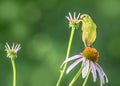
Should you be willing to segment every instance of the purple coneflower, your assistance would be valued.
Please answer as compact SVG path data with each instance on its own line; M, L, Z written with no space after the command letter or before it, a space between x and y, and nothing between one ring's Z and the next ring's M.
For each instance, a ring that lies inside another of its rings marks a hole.
M12 47L10 47L7 42L5 46L5 50L7 53L7 57L11 58L15 57L13 58L17 57L17 52L21 49L20 44L16 44L15 46L14 42Z
M84 79L87 75L90 68L91 68L91 70L93 77L93 81L95 82L97 78L96 70L98 72L100 79L100 86L102 86L104 84L106 83L104 82L108 83L108 79L106 75L103 70L97 62L98 61L99 53L95 48L93 48L87 47L89 48L85 48L82 53L81 53L77 55L75 55L65 60L62 65L63 65L68 62L73 60L77 60L75 62L70 65L67 69L66 73L68 74L78 63L83 62L82 76Z

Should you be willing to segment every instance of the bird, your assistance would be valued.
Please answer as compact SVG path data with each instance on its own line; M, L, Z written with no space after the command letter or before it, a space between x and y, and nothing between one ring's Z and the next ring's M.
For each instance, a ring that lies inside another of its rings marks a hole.
M82 23L82 40L86 48L87 47L91 47L91 46L94 42L96 39L96 33L97 35L96 30L97 26L96 25L92 19L88 14L82 14L80 17L80 19Z

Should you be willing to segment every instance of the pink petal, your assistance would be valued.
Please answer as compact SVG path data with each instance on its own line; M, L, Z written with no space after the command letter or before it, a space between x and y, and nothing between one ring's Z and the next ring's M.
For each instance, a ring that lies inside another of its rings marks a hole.
M84 63L84 67L82 71L82 77L85 78L88 72L89 68L89 60L88 60Z
M83 58L81 58L77 60L69 66L66 72L68 74L76 65L82 61L83 61Z
M97 77L96 72L95 64L91 61L91 62L92 72L91 70L93 77L95 83Z
M68 62L72 60L79 59L77 58L82 58L82 55L80 53L79 55L75 55L71 57L67 58L69 59L64 60L64 61L60 67L61 69L63 65Z
M101 86L105 83L104 76L103 72L101 70L97 64L96 63L96 67L95 65L97 71L98 71L100 79L100 84Z
M96 63L96 64L102 72L106 80L106 83L108 83L108 79L105 73L99 64Z

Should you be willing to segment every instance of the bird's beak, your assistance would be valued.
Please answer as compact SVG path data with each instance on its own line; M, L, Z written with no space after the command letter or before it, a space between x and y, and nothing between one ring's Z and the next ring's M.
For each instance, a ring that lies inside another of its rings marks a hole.
M80 17L80 20L83 20L83 17Z

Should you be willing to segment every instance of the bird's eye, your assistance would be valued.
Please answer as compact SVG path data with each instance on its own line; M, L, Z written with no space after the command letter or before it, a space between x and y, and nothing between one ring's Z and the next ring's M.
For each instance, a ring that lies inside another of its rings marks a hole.
M83 16L84 19L86 16Z
M83 18L87 18L89 16L84 15Z

